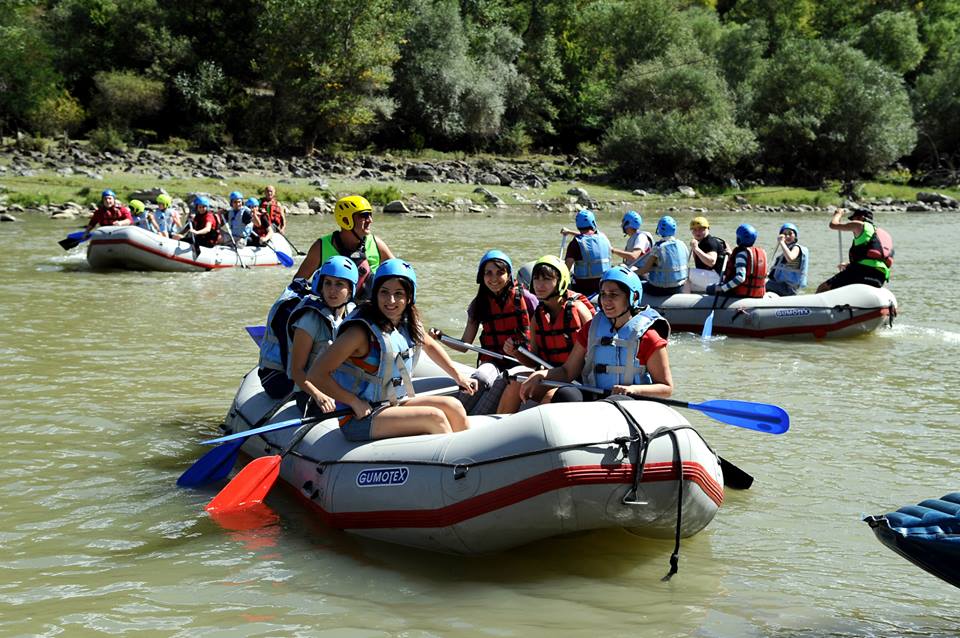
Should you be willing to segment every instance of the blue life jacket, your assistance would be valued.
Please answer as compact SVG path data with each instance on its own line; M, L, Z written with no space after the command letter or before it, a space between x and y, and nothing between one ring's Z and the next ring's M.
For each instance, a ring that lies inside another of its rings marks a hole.
M640 342L645 332L652 327L665 339L669 338L670 330L669 323L656 310L646 307L615 332L611 322L603 313L598 313L592 320L588 337L588 346L583 369L583 377L586 384L602 388L609 391L616 385L651 384L652 380L644 365L637 358Z
M574 238L580 247L581 259L574 262L573 276L578 279L593 279L600 278L606 270L610 268L611 247L608 239L601 232L589 235L580 234Z
M351 323L360 322L365 326L374 340L370 345L370 350L362 362L349 359L334 371L333 378L341 387L369 402L389 401L392 405L405 395L415 396L412 381L412 375L420 349L411 338L406 325L394 329L388 334L384 334L379 327L361 317L354 311L341 324L338 330L338 334L346 329Z
M322 297L311 294L305 297L292 311L287 322L287 332L288 342L292 348L295 330L294 325L305 313L316 312L321 319L317 332L309 334L313 340L313 345L304 366L304 372L308 371L315 361L332 343L337 329L346 315L337 316L332 309L327 306ZM292 368L293 360L292 355L288 360L286 368L287 376L293 380ZM356 305L351 301L346 304L346 313L351 312Z
M172 222L172 216L169 210L163 210L157 209L153 214L158 227L158 232L163 233L170 233L173 231Z
M647 279L650 284L663 288L669 288L682 285L688 277L688 252L686 246L672 237L657 242L651 251L650 255L656 255L657 263L647 274Z
M228 214L228 221L231 234L236 239L242 238L247 239L252 231L253 226L252 217L252 213L248 207L243 206L238 210L230 208Z
M268 314L265 330L260 346L259 367L282 372L286 372L289 349L286 326L289 315L309 290L307 280L295 279L281 294L271 308Z
M133 216L134 225L145 230L152 231L146 212L138 215Z
M804 246L797 244L800 250L799 263L792 264L788 263L785 257L782 253L777 256L769 275L770 279L777 282L785 283L795 291L807 285L808 265L808 249Z

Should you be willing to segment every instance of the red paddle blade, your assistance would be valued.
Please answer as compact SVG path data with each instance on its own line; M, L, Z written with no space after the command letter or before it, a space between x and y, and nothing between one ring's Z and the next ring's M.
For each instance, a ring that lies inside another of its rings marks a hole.
M245 467L209 502L205 508L209 512L219 511L221 512L245 507L262 502L264 498L278 478L282 457L278 455L257 458Z

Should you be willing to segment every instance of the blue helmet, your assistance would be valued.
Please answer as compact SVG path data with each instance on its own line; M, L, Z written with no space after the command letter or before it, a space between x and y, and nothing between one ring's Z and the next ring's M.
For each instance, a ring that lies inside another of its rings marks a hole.
M258 199L253 197L249 197L245 202L245 205L250 208L254 208L259 207L260 203Z
M204 196L199 196L201 197L196 197L193 203L195 207L203 206L208 207L210 206L210 200Z
M582 209L577 214L575 220L576 227L579 229L590 229L597 230L597 225L594 213L586 209Z
M503 252L497 249L493 249L487 251L482 257L479 263L477 275L477 284L481 283L483 279L483 272L484 266L488 261L497 260L504 262L507 266L508 276L512 278L512 262L508 256Z
M738 245L746 247L752 247L756 241L758 234L756 230L752 225L745 223L739 226L736 231L736 236Z
M787 222L782 225L779 231L782 234L786 230L792 230L797 238L799 235L798 229L796 225L790 222Z
M380 263L374 275L373 282L373 290L377 290L378 286L381 281L391 277L396 277L407 279L410 283L412 287L412 294L411 303L415 303L416 299L417 283L416 275L412 266L407 262L398 258L393 258Z
M243 200L243 194L238 191L234 191L230 193L228 197L228 201L232 204L233 200Z
M601 284L606 281L613 281L619 283L627 289L629 297L629 305L631 309L636 309L640 307L642 298L642 283L638 275L626 266L622 264L606 270L601 278Z
M114 191L110 189L107 189L101 192L101 199L102 199L108 196L116 198L116 195Z
M677 226L676 220L671 216L667 215L660 218L658 222L656 231L659 236L663 237L676 236Z
M632 210L625 213L622 219L621 225L624 230L631 228L638 231L642 224L642 217L635 211Z
M358 269L355 263L347 257L338 255L327 260L314 274L311 287L312 291L315 295L320 295L322 287L322 279L326 276L335 277L347 280L351 283L351 297L354 295L358 281Z

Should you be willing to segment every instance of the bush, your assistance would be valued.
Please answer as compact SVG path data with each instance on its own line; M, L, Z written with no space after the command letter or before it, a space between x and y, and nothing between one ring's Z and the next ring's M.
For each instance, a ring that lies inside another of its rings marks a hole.
M191 145L189 141L183 138L171 136L167 141L157 146L168 152L172 152L181 151L185 152L189 149Z
M16 144L19 149L23 151L46 153L50 148L52 144L52 140L39 136L28 136L24 135L17 138Z
M520 155L528 151L534 142L531 137L527 132L526 127L522 124L515 124L507 129L497 140L497 145L500 151L509 155Z
M92 148L99 152L121 152L126 150L127 146L123 135L117 130L111 127L107 126L92 130L88 135L88 138Z
M393 186L388 186L384 187L374 187L368 188L361 195L374 204L381 205L385 205L391 201L403 199L403 192L399 189Z
M61 134L69 135L78 130L84 119L86 114L80 102L66 91L62 91L59 95L55 95L44 99L29 113L28 118L31 125L38 134L50 136Z
M129 71L98 72L94 77L97 92L93 99L92 108L97 115L102 126L110 126L120 129L129 129L132 123L149 117L159 112L164 104L165 87L163 83Z

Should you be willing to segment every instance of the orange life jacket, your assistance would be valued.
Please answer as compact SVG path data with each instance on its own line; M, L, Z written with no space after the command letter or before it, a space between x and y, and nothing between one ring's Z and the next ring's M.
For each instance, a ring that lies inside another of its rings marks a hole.
M580 315L575 308L575 302L579 301L594 314L593 306L585 296L579 293L568 290L561 304L561 311L548 319L546 306L543 302L536 308L535 315L536 329L535 333L537 352L541 357L554 366L560 366L565 362L574 344L573 335L583 325Z
M733 278L735 271L735 264L738 253L745 252L747 256L746 280L729 292L729 296L762 298L765 293L765 284L767 272L767 262L765 250L756 246L746 247L738 246L728 260L725 268L724 281L728 281Z
M504 343L508 338L512 337L518 346L528 347L530 334L530 317L522 286L518 281L514 281L512 294L505 294L502 305L491 295L483 295L487 302L487 311L481 325L480 343L483 348L502 353ZM480 362L494 361L493 357L481 354L478 358Z

